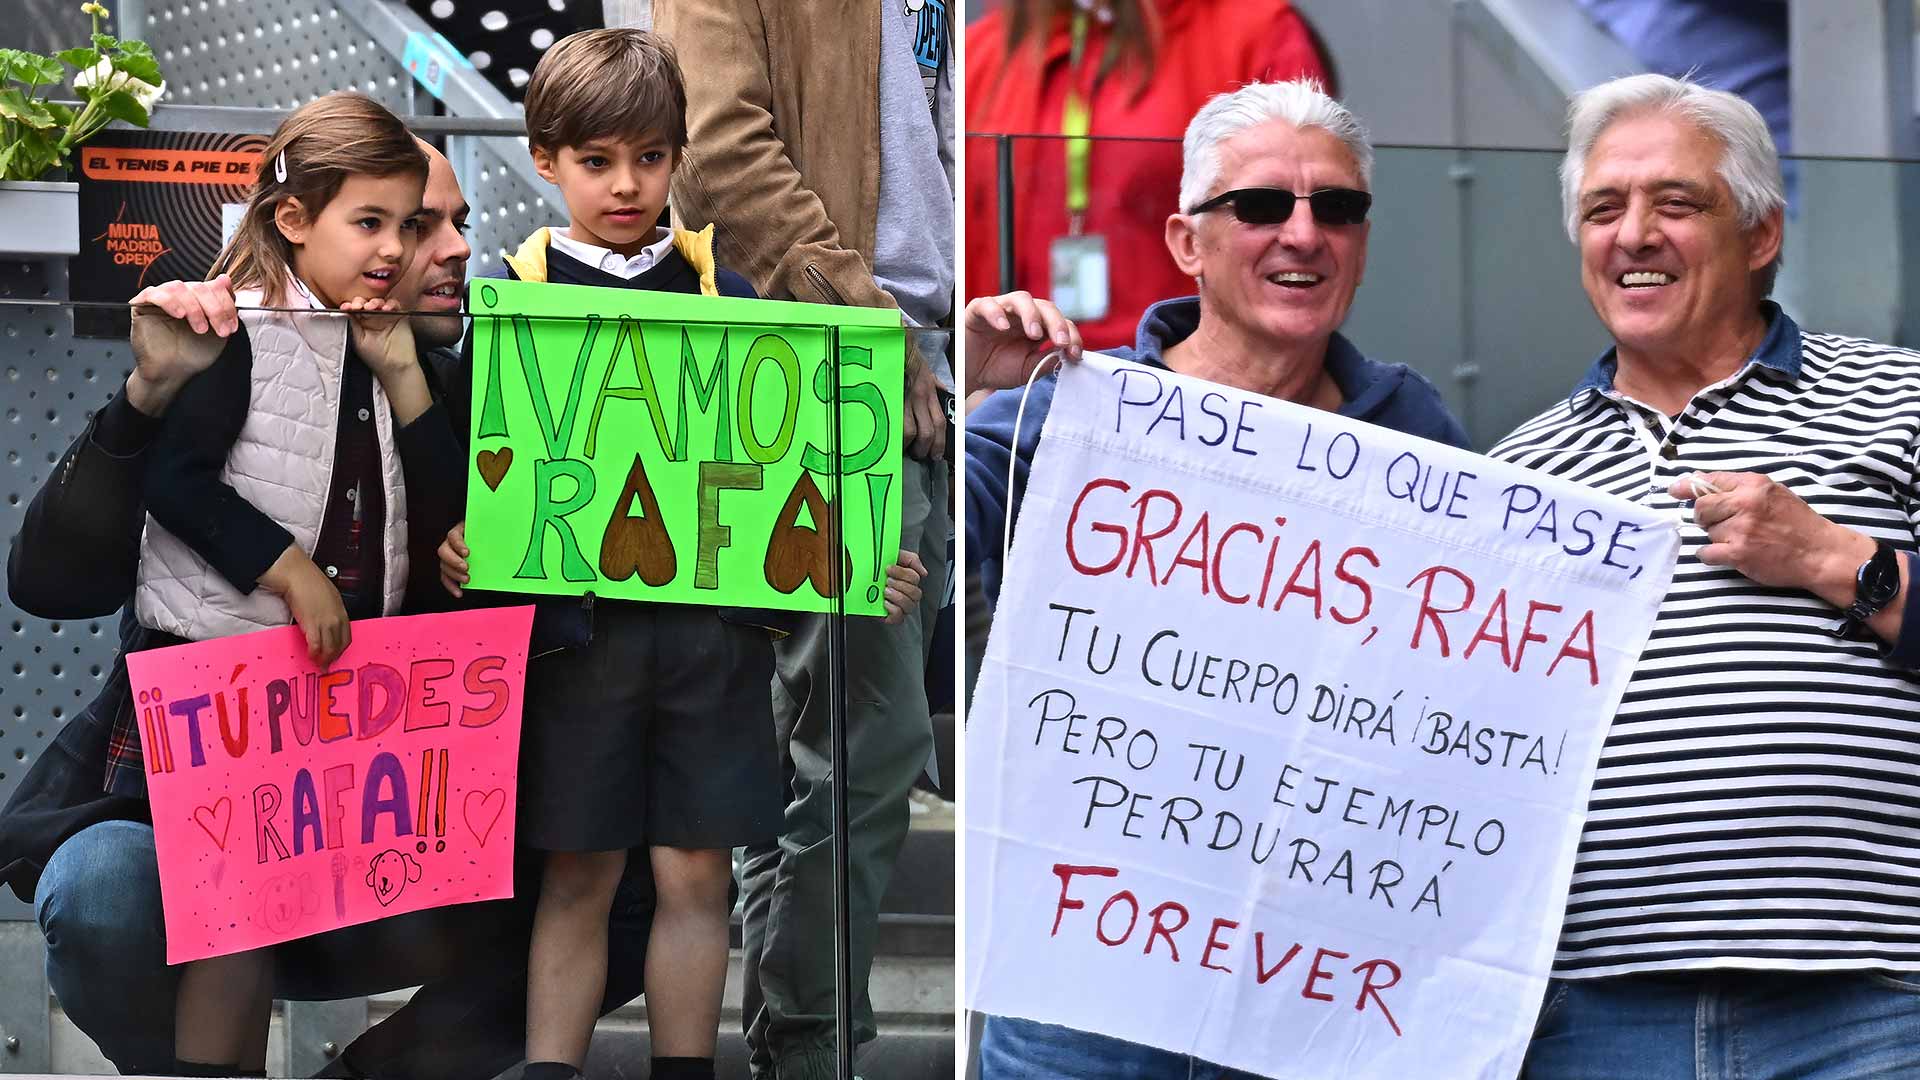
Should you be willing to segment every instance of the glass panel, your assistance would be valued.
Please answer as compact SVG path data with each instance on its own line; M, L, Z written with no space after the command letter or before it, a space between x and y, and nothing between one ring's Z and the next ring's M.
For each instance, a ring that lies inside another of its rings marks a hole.
M901 696L925 695L927 712L855 704L850 719L852 815L887 818L881 837L851 846L854 881L865 888L867 929L854 940L873 966L868 995L885 1053L914 1060L951 1053L954 846L951 771L953 733L950 665L929 658L951 657L951 535L945 463L907 463L921 474L905 503L919 526L911 547L931 572L917 616L906 626L885 629L913 641L881 664L877 618L848 618L848 684L869 700L875 684L891 678ZM371 1002L341 1008L277 1005L268 1062L274 1075L302 1074L347 1046L370 1023L399 1011L393 1044L412 1057L414 1075L490 1075L519 1055L525 907L503 923L449 928L439 915L411 915L383 925L419 931L409 944L379 936L370 953L391 962L381 971L363 969L364 955L311 951L305 970L280 987L282 998L371 995ZM5 457L0 533L16 535L27 506L97 409L124 383L132 362L124 332L113 325L125 306L71 301L65 260L0 260L1 450ZM111 679L119 639L117 615L51 621L28 614L8 599L0 607L0 802L14 795L26 775ZM101 1042L71 1036L83 1002L67 1010L39 979L43 944L29 905L0 889L0 951L17 947L32 963L0 967L0 1027L33 1033L39 1020L14 1021L44 1003L67 1036L45 1067L55 1071L112 1072L115 1059L152 1066L136 1036L146 1032L151 1046L170 1047L171 971L133 957L115 958L111 984L133 1014L85 1019ZM814 700L822 730L799 756L815 776L807 791L823 833L809 853L817 871L790 892L825 988L810 1008L852 1010L835 994L830 802L836 779L817 761L830 758L826 681L807 682L794 663L773 701ZM452 147L472 214L475 277L537 222L560 220L501 158L470 137ZM642 876L623 885L614 905L611 948L623 1002L636 993L654 901ZM602 1023L595 1059L626 1061L645 1053L642 999ZM488 1022L408 1028L424 1014L402 1008L417 995L408 985L450 975L421 993L428 1008L475 1006ZM951 389L952 358L949 330L906 330L903 337ZM737 1051L743 1007L736 977L725 1001L720 1033L723 1057ZM64 988L75 998L109 984L109 971L77 961ZM63 797L84 801L99 791L97 745ZM846 451L870 436L854 394L848 393L841 436ZM866 529L869 488L852 481L834 511L854 505ZM745 956L741 919L756 890L741 893L730 941L736 961ZM0 827L0 864L33 847ZM735 852L735 865L766 872L769 848ZM872 383L851 364L841 379L845 390ZM937 780L914 778L938 745ZM860 790L894 784L882 808ZM874 573L856 565L852 583L865 590ZM929 414L946 427L948 402L943 396ZM900 732L891 743L873 741L888 726ZM736 529L734 545L764 544ZM154 978L136 986L135 966ZM524 156L515 140L498 141Z

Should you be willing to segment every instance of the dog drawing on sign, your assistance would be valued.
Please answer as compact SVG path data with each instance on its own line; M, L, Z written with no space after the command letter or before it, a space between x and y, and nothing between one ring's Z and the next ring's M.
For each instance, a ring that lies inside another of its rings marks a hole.
M253 916L255 923L272 934L284 935L292 931L305 917L318 911L320 900L308 874L275 877L261 887L261 900Z
M421 867L411 854L394 849L388 849L380 854L371 862L365 883L374 890L376 898L383 907L388 906L400 896L409 882L418 881L422 875Z

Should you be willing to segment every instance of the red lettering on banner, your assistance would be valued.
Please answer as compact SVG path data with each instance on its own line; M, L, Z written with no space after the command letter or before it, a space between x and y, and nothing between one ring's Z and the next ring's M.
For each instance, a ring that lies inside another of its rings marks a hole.
M1063 864L1056 864L1053 871L1060 879L1060 892L1052 932L1054 936L1058 934L1061 921L1066 911L1083 909L1085 905L1084 901L1069 899L1067 893L1073 876L1080 875L1111 877L1119 875L1116 868L1097 866L1079 866Z
M1272 529L1246 520L1224 520L1212 510L1195 507L1173 490L1155 487L1138 492L1120 478L1100 477L1087 481L1070 504L1063 541L1069 563L1080 575L1099 576L1120 572L1155 589L1171 589L1237 606L1253 603L1279 613L1308 610L1316 621L1329 614L1343 627L1367 623L1375 608L1374 578L1384 563L1376 550L1363 544L1344 548L1336 559L1324 538L1285 535L1286 516L1275 516ZM1588 610L1562 638L1566 608L1559 603L1527 598L1524 614L1512 609L1523 601L1500 587L1484 611L1474 605L1481 592L1467 572L1435 564L1416 573L1406 584L1417 602L1406 645L1410 650L1437 649L1440 659L1470 659L1485 646L1509 672L1520 673L1528 646L1561 640L1543 675L1551 676L1564 660L1584 662L1591 685L1599 685L1594 611ZM1330 559L1336 592L1329 592L1325 576ZM1368 642L1383 627L1363 626ZM1303 598L1288 608L1289 597ZM1519 615L1518 635L1511 623Z
M1297 987L1299 1000L1327 1003L1350 1000L1357 1012L1376 1011L1397 1037L1404 1033L1388 1006L1385 992L1402 982L1403 968L1388 958L1370 958L1351 968L1329 963L1352 958L1349 952L1329 946L1315 946L1312 961L1289 987ZM1120 871L1112 866L1054 864L1051 870L1060 883L1049 938L1060 938L1065 927L1068 941L1083 933L1109 949L1129 943L1142 922L1140 900L1134 891L1114 881L1094 914L1067 921L1068 913L1087 910L1091 900L1069 895L1076 877L1119 879ZM1161 950L1173 964L1195 962L1178 950L1178 936L1194 921L1192 909L1180 901L1168 899L1149 910L1141 957L1151 957ZM1207 920L1209 929L1197 961L1199 966L1231 977L1234 968L1214 960L1232 947L1222 934L1242 927L1239 921L1219 916ZM1279 977L1308 944L1292 941L1278 960L1268 967L1268 934L1261 930L1254 933L1254 985L1262 987ZM1360 976L1356 986L1348 975ZM1163 941L1165 950L1154 948Z
M1597 686L1599 682L1594 635L1595 612L1589 609L1575 625L1547 670L1548 677L1552 675L1562 659L1570 658L1585 660L1589 669L1590 685ZM1575 640L1584 637L1585 648L1575 648Z
M1115 489L1124 494L1130 490L1127 484L1117 480L1104 478L1090 481L1075 500L1069 514L1066 533L1066 552L1074 568L1083 575L1096 576L1111 572L1124 559L1127 548L1127 531L1122 527L1104 522L1096 522L1089 527L1095 532L1119 537L1119 547L1110 559L1097 565L1092 565L1082 560L1075 546L1076 526L1088 497L1097 491Z

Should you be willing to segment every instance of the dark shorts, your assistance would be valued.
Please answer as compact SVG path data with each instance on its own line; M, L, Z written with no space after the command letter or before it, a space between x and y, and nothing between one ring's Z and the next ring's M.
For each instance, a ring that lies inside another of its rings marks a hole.
M771 712L772 644L766 630L724 622L715 608L601 601L595 612L592 639L585 648L544 655L529 663L520 770L519 843L547 851L602 851L654 846L700 849L725 848L772 840L779 832L785 800Z

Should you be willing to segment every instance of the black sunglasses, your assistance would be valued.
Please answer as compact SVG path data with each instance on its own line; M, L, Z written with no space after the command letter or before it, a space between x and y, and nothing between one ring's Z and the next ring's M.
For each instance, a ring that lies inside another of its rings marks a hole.
M1314 220L1323 225L1352 225L1364 222L1371 204L1371 196L1368 192L1345 188L1326 188L1302 197L1286 189L1258 187L1232 190L1221 194L1193 208L1189 213L1198 214L1231 204L1235 218L1244 223L1254 225L1268 225L1284 223L1292 217L1297 200L1304 198L1309 202Z

